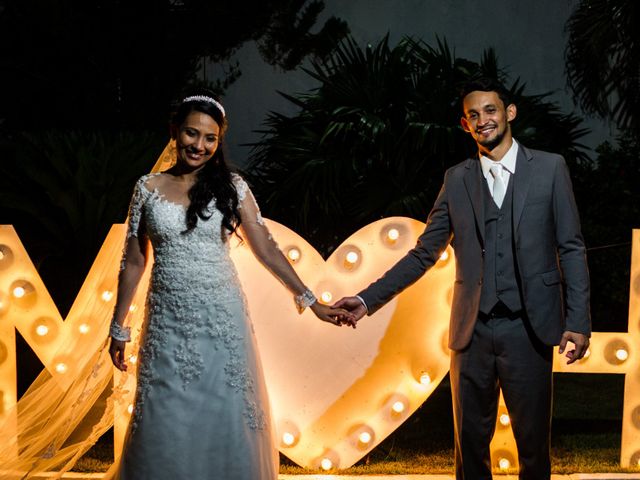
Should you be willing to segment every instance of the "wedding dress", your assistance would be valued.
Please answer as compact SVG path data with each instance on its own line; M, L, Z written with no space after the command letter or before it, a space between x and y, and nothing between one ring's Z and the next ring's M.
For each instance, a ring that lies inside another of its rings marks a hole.
M117 475L122 480L202 480L207 479L244 480L277 479L278 458L272 435L267 396L253 332L237 273L229 255L229 243L221 233L222 214L215 208L215 200L209 204L210 219L199 219L195 228L186 234L186 206L171 201L150 185L155 174L144 176L137 182L130 208L127 243L148 236L153 248L154 262L147 300L146 321L141 334L136 400ZM241 208L249 208L257 223L264 224L247 184L235 173L233 177Z

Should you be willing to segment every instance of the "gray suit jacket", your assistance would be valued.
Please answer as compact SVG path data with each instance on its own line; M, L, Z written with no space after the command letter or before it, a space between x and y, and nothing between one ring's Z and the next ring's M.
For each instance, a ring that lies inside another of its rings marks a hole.
M513 189L513 225L516 263L520 289L526 314L536 336L547 345L557 345L564 330L590 335L591 327L589 302L590 292L586 253L570 178L564 159L559 155L528 149L519 144ZM449 347L454 350L463 350L470 342L478 313L483 278L484 230L483 177L479 160L475 158L460 163L446 171L443 185L416 246L381 278L358 294L366 304L370 315L407 287L415 282L434 264L449 242L455 251L456 273L450 322Z

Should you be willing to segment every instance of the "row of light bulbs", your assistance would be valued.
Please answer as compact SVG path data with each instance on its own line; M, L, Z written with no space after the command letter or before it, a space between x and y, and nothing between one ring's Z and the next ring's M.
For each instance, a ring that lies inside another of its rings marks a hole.
M360 261L361 255L358 251L354 250L348 250L344 257L344 263L346 267L353 267ZM301 259L302 255L301 250L297 247L294 246L287 249L286 255L291 264L295 264ZM442 261L446 261L449 257L449 252L446 250L441 254L440 259ZM398 231L392 228L389 232L396 232Z
M387 229L385 236L386 243L393 245L400 237L400 231L396 228L392 228ZM296 247L289 247L287 251L286 255L291 263L295 263L299 261L302 255L300 249ZM345 264L353 266L360 260L360 255L356 250L349 250L345 256Z
M14 297L18 299L22 298L29 290L33 290L32 285L28 282L21 282L21 285L15 287L12 292ZM618 361L623 362L629 358L629 353L626 348L621 347L615 350L614 355ZM323 291L320 296L323 303L330 303L334 297L331 291ZM108 302L112 300L114 296L114 292L110 290L104 290L101 294L101 298L104 302ZM346 254L347 261L356 264L359 258L358 253L354 251L351 251ZM45 325L38 325L36 328L36 333L41 336L47 335L50 329ZM78 328L81 334L85 334L89 332L90 328L89 324L83 323ZM299 258L300 252L293 246L288 253L290 259L292 251L299 252L293 257ZM445 250L439 259L445 261L448 257L448 252ZM582 359L584 361L590 357L591 353L589 348ZM137 305L131 305L128 311L133 312L137 309ZM389 232L398 230L392 229ZM0 303L0 309L3 307Z
M361 259L361 253L355 249L351 249L346 252L344 256L344 266L348 269L355 267ZM286 255L291 264L295 264L300 260L302 256L301 250L295 246L287 248ZM386 231L385 238L388 244L393 244L400 238L400 233L398 229L394 228L390 228ZM328 304L333 300L333 292L326 290L320 293L320 299L323 303ZM440 256L440 261L446 261L449 257L449 253L446 249Z
M282 434L282 442L284 446L291 447L296 443L297 439L293 433L287 431ZM361 445L366 446L372 441L373 437L369 431L362 431L358 436L358 440ZM505 457L500 457L497 462L498 469L506 471L511 468L511 461ZM395 402L391 406L392 413L401 414L406 408L405 402L400 400ZM321 459L320 466L323 470L328 471L334 467L333 462L330 458L326 457ZM511 424L510 416L506 413L499 414L498 421L502 427L507 427ZM422 371L419 377L419 382L423 385L427 386L432 382L429 373ZM616 356L620 361L628 359L628 352L624 349L617 349ZM637 465L640 466L640 458Z
M12 296L16 299L19 300L31 293L35 292L34 286L28 281L20 280L14 283L14 287L11 292ZM51 332L51 328L45 323L39 323L35 328L35 334L40 337L46 337ZM67 363L60 361L55 364L54 368L57 373L62 374L66 373L69 368ZM110 302L114 297L114 292L110 290L106 289L100 295L101 300L105 302ZM84 322L78 325L78 332L83 335L89 334L91 327L88 323ZM133 312L137 310L137 305L131 305L128 311ZM0 250L0 262L7 256ZM4 306L0 299L0 312ZM135 363L136 358L132 355L131 362Z
M290 447L297 443L298 439L294 433L286 431L282 435L281 439L283 446ZM360 445L367 447L373 439L373 435L371 431L364 430L360 432L358 436L358 441ZM391 413L397 415L403 413L407 407L406 401L399 400L392 403L390 409ZM422 371L418 377L419 383L425 387L431 385L431 376L426 371ZM320 464L321 468L326 471L330 470L334 467L333 462L330 458L326 457L321 459Z
M15 298L20 299L25 295L31 285L27 282L23 282L22 285L15 287L12 293ZM614 355L617 360L624 363L629 357L629 353L627 349L623 347L615 349ZM46 324L40 324L36 326L35 333L39 336L44 337L49 333L50 329ZM114 296L113 290L104 290L101 294L101 298L104 302L108 302L112 300ZM329 291L325 291L321 293L321 300L325 303L330 303L334 295ZM86 323L83 323L78 326L78 331L82 334L87 334L90 330L90 325ZM584 361L590 357L591 353L589 348L582 359ZM137 309L137 305L131 305L128 311L133 312ZM3 307L0 303L0 309Z

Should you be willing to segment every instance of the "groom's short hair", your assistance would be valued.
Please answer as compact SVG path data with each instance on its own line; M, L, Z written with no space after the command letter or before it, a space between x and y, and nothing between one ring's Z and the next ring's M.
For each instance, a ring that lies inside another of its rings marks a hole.
M496 92L498 96L502 101L505 108L513 102L512 94L502 83L495 79L490 77L475 77L466 82L461 88L459 100L461 109L463 109L464 98L473 91Z

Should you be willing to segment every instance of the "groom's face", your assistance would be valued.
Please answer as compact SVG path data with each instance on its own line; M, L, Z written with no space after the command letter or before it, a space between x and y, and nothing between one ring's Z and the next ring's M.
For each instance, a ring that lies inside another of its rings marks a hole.
M491 151L507 139L510 143L511 135L509 122L515 118L516 112L515 105L511 104L506 107L496 92L474 91L463 98L463 116L461 120L461 125L466 132L470 133L481 149Z

